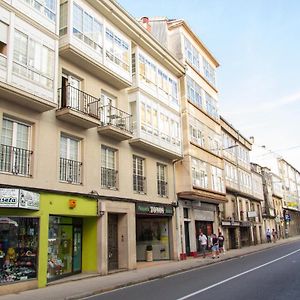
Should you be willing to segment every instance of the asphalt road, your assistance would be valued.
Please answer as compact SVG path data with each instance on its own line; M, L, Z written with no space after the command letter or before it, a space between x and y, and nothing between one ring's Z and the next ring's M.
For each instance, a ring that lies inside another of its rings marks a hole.
M249 255L226 261L159 279L86 298L84 299L93 300L182 300L186 299L193 300L199 299L204 300L254 300L296 300L300 299L300 241L295 243L287 244Z

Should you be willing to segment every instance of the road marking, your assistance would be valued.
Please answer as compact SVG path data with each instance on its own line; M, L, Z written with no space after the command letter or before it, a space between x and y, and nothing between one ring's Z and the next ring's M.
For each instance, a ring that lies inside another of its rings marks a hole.
M177 300L182 300L187 299L203 292L213 288L217 286L232 280L239 277L256 270L261 268L278 261L296 253L300 251L300 249L299 249L292 252L278 258L266 263L256 267L243 272L216 283L212 285L197 291L180 298L176 299Z

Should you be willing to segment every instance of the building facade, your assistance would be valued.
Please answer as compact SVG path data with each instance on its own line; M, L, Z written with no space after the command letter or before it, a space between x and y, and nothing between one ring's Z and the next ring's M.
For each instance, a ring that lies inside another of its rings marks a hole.
M221 131L218 107L218 90L216 86L216 70L219 65L217 61L184 20L150 19L151 32L186 66L186 74L181 83L181 117L183 133L183 151L184 157L175 163L176 177L176 190L178 198L179 250L182 259L187 255L196 255L199 250L198 236L201 231L209 236L213 233L218 233L219 224L218 213L218 204L226 201L223 177L223 163L221 155Z
M222 138L223 144L223 152L225 175L226 196L228 201L220 207L220 214L222 229L223 229L227 248L232 249L251 245L252 244L261 243L263 234L261 210L261 201L263 200L262 179L258 170L251 170L249 155L251 148L251 142L245 138L230 124L221 116Z
M135 269L137 261L146 260L146 248L151 244L154 260L174 259L178 256L176 244L176 221L174 210L176 204L173 160L182 158L182 142L180 112L180 79L184 73L184 66L160 45L148 32L114 1L62 1L59 6L54 0L37 7L30 1L2 1L0 5L1 46L0 61L0 114L1 136L0 163L0 273L1 279L0 293L44 286L50 281L79 272L93 272L104 274L117 269Z
M296 169L283 158L278 157L277 159L279 174L282 180L283 194L282 203L283 201L283 211L285 231L286 236L291 236L298 235L300 232L300 191L300 172Z

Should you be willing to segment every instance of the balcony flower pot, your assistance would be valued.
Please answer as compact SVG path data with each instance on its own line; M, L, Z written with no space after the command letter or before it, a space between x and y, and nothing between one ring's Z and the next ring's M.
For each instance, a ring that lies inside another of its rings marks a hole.
M146 261L148 262L152 262L153 260L153 249L152 245L147 245L146 248Z

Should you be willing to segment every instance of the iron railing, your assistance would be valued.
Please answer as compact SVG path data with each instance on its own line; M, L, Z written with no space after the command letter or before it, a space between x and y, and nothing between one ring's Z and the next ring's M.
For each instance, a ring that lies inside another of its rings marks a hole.
M69 108L76 111L86 114L97 119L100 119L99 112L100 104L100 100L74 87L68 85L58 89L58 93L60 108Z
M17 175L31 176L30 171L32 170L30 169L31 163L31 157L33 153L33 151L25 149L15 147L1 144L0 151L0 171L3 172L11 173Z
M60 181L76 184L81 184L82 182L81 176L82 162L72 160L64 158L60 158L60 172L59 177Z
M107 188L117 189L118 187L118 172L117 170L103 167L101 167L101 186Z
M132 133L132 119L131 115L111 105L100 106L100 119L102 126L108 125L112 125L127 132Z
M158 180L157 179L157 183L158 195L163 196L167 196L168 191L167 188L168 186L166 181Z
M146 193L146 177L138 175L133 175L133 190L138 193Z

